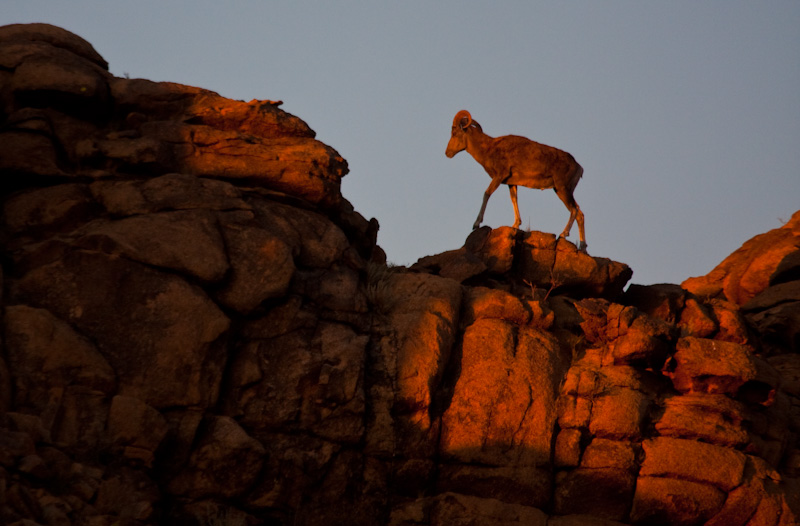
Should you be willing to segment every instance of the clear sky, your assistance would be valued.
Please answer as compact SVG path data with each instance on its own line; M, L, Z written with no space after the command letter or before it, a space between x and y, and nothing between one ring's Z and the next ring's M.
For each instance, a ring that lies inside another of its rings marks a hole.
M585 213L589 254L628 263L634 270L633 283L677 282L706 273L750 237L779 226L800 208L800 3L796 1L499 1L375 2L327 1L1 0L0 23L45 22L61 26L87 39L109 63L115 75L200 86L230 98L284 100L283 109L302 118L349 162L351 172L343 179L343 193L360 213L380 220L379 243L394 264L410 264L423 256L460 247L469 233L490 178L466 152L448 160L444 154L454 113L466 108L490 135L518 134L571 152L585 169L574 196ZM552 191L519 189L522 227L560 234L570 214ZM507 192L503 186L491 197L484 222L493 227L513 224L513 212ZM570 239L577 242L577 224Z

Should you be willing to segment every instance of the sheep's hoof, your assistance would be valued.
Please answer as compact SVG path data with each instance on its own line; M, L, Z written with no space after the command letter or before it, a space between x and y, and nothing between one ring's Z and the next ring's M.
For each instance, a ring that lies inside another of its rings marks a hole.
M584 241L580 241L579 245L578 246L578 251L585 253L587 253L587 243Z

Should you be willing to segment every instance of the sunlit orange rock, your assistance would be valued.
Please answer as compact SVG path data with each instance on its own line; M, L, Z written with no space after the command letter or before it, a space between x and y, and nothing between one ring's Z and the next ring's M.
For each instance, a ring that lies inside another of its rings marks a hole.
M698 392L735 394L739 388L747 382L755 379L757 375L757 367L748 348L734 343L690 337L685 337L678 341L675 354L665 366L664 374L671 378L676 389L683 392Z
M785 225L755 237L746 242L707 275L688 279L682 283L682 287L698 296L705 298L720 298L742 305L754 297L768 286L770 278L784 259L800 250L800 212L796 212Z
M541 485L532 481L546 479L538 466L547 466L550 461L550 446L553 440L553 426L556 418L555 405L557 386L552 380L565 365L556 341L546 333L533 329L516 331L509 323L495 319L481 319L471 325L464 334L461 363L461 373L450 405L444 414L441 443L442 453L446 458L463 463L502 467L507 466L531 472L526 477L534 486ZM539 503L550 491L547 485L530 489L530 497ZM512 487L518 475L504 474L502 470L493 470L499 472L493 477L500 481L506 479ZM455 483L450 475L446 484L449 488Z
M747 412L745 405L724 395L702 395L686 394L669 398L664 401L664 412L656 422L655 427L662 436L693 439L734 448L743 447L750 439L746 428Z
M480 287L470 288L466 299L466 310L463 321L467 326L482 318L507 320L520 325L526 325L531 319L531 314L519 298L503 291Z
M625 285L632 276L632 270L626 265L606 258L592 257L578 250L575 245L554 235L540 232L527 232L506 227L501 227L493 230L488 227L481 227L470 234L461 248L422 258L413 265L411 269L435 274L471 284L480 284L482 280L495 279L499 276L517 286L541 290L544 295L555 291L579 297L602 297L613 298L620 295Z
M512 325L500 320L484 319L476 322L465 331L461 363L461 374L450 406L445 413L442 444L444 454L470 462L480 462L493 465L503 465L514 459L532 465L545 462L549 457L549 443L552 438L552 422L554 418L555 388L551 382L549 373L563 366L556 343L546 333L530 330L515 335ZM488 400L494 401L489 406L484 403Z
M369 395L372 401L372 410L367 424L366 447L373 455L401 454L409 460L401 470L411 469L417 478L424 476L434 467L431 462L416 462L415 459L428 459L434 454L438 437L442 405L452 387L454 371L448 370L457 337L457 330L463 291L458 284L451 280L423 274L389 274L383 279L381 300L375 306L385 313L374 329L371 360ZM421 468L426 474L419 474Z
M640 475L649 476L669 477L706 483L728 492L742 483L747 458L743 453L729 448L716 446L697 441L662 437L643 441L645 459L641 466Z

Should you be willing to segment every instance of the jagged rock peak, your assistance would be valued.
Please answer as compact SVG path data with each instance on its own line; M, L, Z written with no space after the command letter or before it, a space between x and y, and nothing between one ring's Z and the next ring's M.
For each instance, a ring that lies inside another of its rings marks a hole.
M302 120L279 109L280 102L254 100L248 103L226 99L211 91L173 83L113 77L107 70L107 64L86 41L60 28L43 24L19 24L0 28L0 73L3 87L0 102L4 126L0 144L0 167L6 174L6 188L24 187L32 180L97 180L125 176L156 176L174 172L227 180L239 185L254 186L286 194L328 208L336 208L341 204L340 180L348 171L346 161L334 150L314 139L315 133Z

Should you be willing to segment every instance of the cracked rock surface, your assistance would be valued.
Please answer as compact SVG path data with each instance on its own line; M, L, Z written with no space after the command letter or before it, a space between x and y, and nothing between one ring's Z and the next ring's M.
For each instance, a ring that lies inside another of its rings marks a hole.
M461 524L516 526L650 525L792 525L800 521L800 294L800 212L783 227L751 239L708 275L676 285L627 286L633 271L623 263L583 253L552 234L483 227L468 236L462 247L423 258L410 268L390 267L376 241L379 224L356 213L339 191L348 164L301 120L268 101L235 102L201 88L113 77L101 56L83 39L55 26L32 24L0 27L0 172L2 190L2 346L0 350L0 523L12 525L280 525L447 526Z

